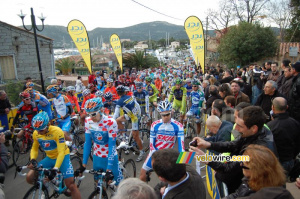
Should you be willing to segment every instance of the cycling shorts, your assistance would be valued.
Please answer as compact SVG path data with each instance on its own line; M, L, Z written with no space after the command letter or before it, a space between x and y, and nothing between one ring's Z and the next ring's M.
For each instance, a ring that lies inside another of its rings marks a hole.
M156 151L150 151L142 167L144 170L148 171L152 169L152 154Z
M74 177L74 172L73 167L70 160L70 155L68 154L69 155L65 155L64 159L59 169L59 170L62 174L65 180L66 179L72 177ZM43 168L51 169L55 166L56 160L57 159L52 159L47 156L37 164L39 165L37 166L43 166Z
M182 106L182 101L181 101L174 99L172 106L173 109L178 111L181 112ZM183 113L187 112L186 111L186 110L184 107Z
M116 155L115 154L114 158L112 171L114 176L114 180L116 181L116 185L117 185L122 181L123 177L122 171L120 167L119 168L118 156ZM108 158L104 158L93 155L93 168L94 170L98 170L103 169L105 171L106 171L108 162ZM97 180L98 180L96 175L95 177L94 175L94 179Z
M131 118L126 114L124 115L125 119L129 121L130 120L132 124L132 130L139 130L139 121L138 123L139 119L138 118L133 120L132 118Z
M67 118L63 120L59 120L57 121L58 123L58 127L60 127L63 131L68 132L70 131L71 125L71 121L69 116L68 118Z

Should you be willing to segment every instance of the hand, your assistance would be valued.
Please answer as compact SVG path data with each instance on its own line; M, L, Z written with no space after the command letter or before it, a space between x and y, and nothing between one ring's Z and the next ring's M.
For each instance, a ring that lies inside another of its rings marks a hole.
M81 167L74 172L74 176L76 177L77 176L82 176L82 174L86 169L86 167L82 165Z
M205 148L205 149L210 147L211 145L211 143L206 141L203 139L199 137L196 137L192 140L197 140L197 148Z
M163 195L165 191L166 187L164 186L165 187L161 187L160 192L161 195Z
M0 143L4 143L5 141L5 135L6 134L2 133L0 135Z
M105 182L106 180L107 184L110 184L114 178L114 176L112 172L113 171L107 170L106 173L105 178Z
M298 188L299 190L300 188L300 178L297 178L295 184Z
M8 108L7 109L6 107L5 112L7 115L10 111L10 109Z
M45 174L48 178L49 180L53 180L57 174L58 170L57 168L52 168L54 169L49 170L49 172L45 172Z
M35 159L31 159L28 166L27 167L27 168L32 169L34 169L38 164L38 163Z

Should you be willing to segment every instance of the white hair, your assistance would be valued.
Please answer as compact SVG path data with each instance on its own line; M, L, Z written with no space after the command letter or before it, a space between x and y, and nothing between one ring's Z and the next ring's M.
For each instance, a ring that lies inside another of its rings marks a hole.
M149 185L142 181L136 178L128 178L124 180L119 184L116 194L111 198L114 199L131 199L135 198L142 199L155 199L157 198L155 193L152 187L149 186Z
M51 84L57 84L57 79L52 79L51 82Z
M219 126L220 124L221 123L222 123L220 119L216 116L215 115L211 115L211 117L210 115L206 121L206 125L209 126Z

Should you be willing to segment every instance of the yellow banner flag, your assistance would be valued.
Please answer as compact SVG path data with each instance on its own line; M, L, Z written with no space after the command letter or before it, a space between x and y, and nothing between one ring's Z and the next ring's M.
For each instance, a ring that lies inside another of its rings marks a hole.
M90 45L88 35L85 27L81 21L77 20L73 20L71 21L70 21L67 28L70 35L77 48L81 55L90 73L92 73L91 62L91 56Z
M121 71L123 71L122 56L122 51L121 42L119 36L116 34L112 34L110 38L110 43L114 52L116 56L121 69Z
M205 44L204 40L203 27L201 22L198 18L194 16L191 16L187 18L184 24L185 29L190 41L191 46L194 58L197 65L200 63L203 73L204 73L205 61Z

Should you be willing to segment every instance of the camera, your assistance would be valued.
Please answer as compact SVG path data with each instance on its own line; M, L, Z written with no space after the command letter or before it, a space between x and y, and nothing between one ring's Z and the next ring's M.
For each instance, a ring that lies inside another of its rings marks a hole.
M195 147L197 147L197 140L195 140L191 142L190 141L189 145Z

